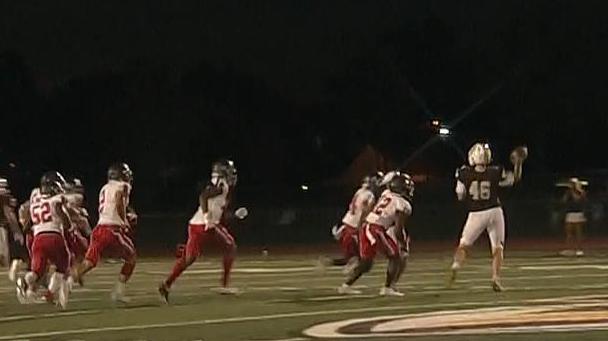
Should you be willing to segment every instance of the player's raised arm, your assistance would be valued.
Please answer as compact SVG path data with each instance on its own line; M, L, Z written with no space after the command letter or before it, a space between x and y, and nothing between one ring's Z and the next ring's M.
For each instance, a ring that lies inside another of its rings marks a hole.
M513 171L509 171L503 170L501 181L498 183L502 187L508 187L512 186L521 181L523 169L523 164L526 159L528 155L528 150L526 146L521 146L516 148L512 151L510 155L510 159L513 165Z
M514 166L514 181L518 182L522 179L523 165L524 161L528 158L528 148L525 146L519 146L512 151L510 158Z

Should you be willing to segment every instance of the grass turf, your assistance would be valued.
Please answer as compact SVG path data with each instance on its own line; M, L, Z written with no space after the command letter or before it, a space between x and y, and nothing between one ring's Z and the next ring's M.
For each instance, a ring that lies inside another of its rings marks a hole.
M301 331L318 323L356 318L449 310L531 305L539 304L538 299L556 298L558 303L568 296L601 295L600 299L608 301L608 267L603 254L595 253L582 258L568 259L548 256L546 252L517 252L508 252L503 277L507 292L497 294L491 291L489 280L489 259L478 255L465 266L455 287L449 290L444 288L450 253L416 253L411 257L409 266L401 281L401 288L407 295L403 298L381 298L376 295L383 282L385 263L381 258L372 272L356 283L365 294L361 296L338 296L335 289L341 282L343 276L339 268L330 268L323 275L314 271L315 259L301 255L290 255L263 257L246 256L237 260L232 283L244 291L240 296L221 296L214 292L220 280L220 261L215 257L196 263L177 281L171 293L171 306L161 305L156 292L157 285L171 269L173 259L141 259L129 286L130 304L115 304L110 301L110 291L119 269L118 264L102 264L86 278L85 287L74 289L68 310L62 311L48 304L18 305L13 287L7 280L0 288L0 303L2 310L0 321L0 340L51 340L313 340ZM408 337L409 340L547 340L547 333L531 332L523 334ZM608 340L608 331L580 330L550 333L551 340ZM378 340L402 340L402 337L386 337ZM608 312L605 305L603 310L608 320ZM365 335L355 339L365 340Z

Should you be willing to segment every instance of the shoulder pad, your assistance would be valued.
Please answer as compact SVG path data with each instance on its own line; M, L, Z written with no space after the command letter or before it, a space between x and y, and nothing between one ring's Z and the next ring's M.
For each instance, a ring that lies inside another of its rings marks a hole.
M455 174L455 178L458 178L462 175L460 174L469 170L468 166L464 165L462 166L456 170Z

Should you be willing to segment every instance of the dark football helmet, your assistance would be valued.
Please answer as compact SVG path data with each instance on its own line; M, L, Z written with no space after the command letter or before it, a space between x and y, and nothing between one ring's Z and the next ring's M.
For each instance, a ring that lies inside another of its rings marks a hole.
M124 163L115 163L109 167L108 172L108 180L113 180L122 181L126 182L131 183L133 179L133 173L128 164Z
M413 199L415 188L415 183L408 174L403 173L399 173L392 178L388 184L388 189L392 192L396 193L411 201Z
M40 181L40 193L48 195L54 195L66 192L65 191L65 186L66 182L63 176L59 172L55 171L49 171L44 173Z
M236 185L238 178L236 166L235 166L233 160L222 159L213 163L212 167L212 171L211 178L224 178L227 182L230 187Z

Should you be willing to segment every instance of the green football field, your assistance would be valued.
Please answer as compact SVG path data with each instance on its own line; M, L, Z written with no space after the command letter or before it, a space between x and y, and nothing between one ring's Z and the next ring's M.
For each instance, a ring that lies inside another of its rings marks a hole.
M173 289L170 306L161 305L156 292L157 285L171 268L173 259L141 259L129 286L132 301L128 304L113 304L110 300L110 291L119 268L118 264L102 264L88 277L84 288L76 288L72 294L69 309L62 311L49 304L18 305L13 286L5 279L1 287L0 340L299 340L336 339L368 340L608 340L608 259L600 250L581 258L560 258L545 252L508 252L503 277L507 291L497 294L490 290L487 250L477 252L462 272L456 286L450 290L444 287L451 249L445 252L413 253L409 267L401 282L401 288L407 295L403 298L384 298L376 296L383 281L384 260L380 259L372 273L361 279L358 285L365 294L358 296L338 296L335 289L341 282L343 276L339 268L328 269L324 274L315 270L315 255L248 256L237 259L232 282L244 292L237 296L221 296L215 292L220 276L220 259L212 257L196 264L178 280Z

